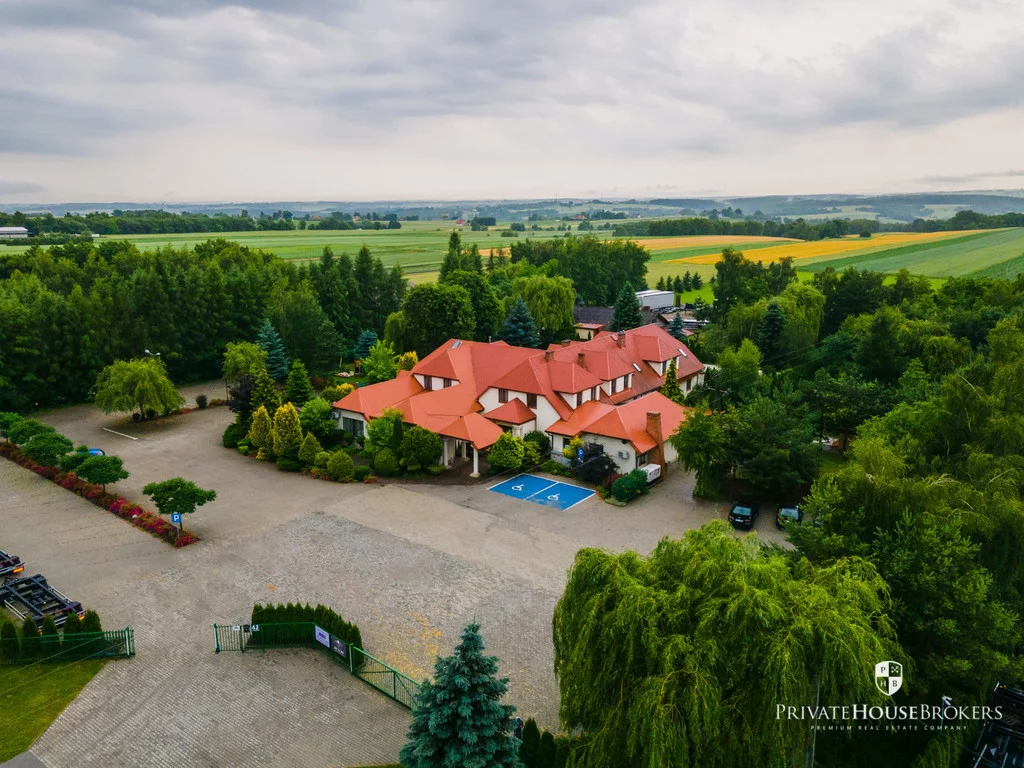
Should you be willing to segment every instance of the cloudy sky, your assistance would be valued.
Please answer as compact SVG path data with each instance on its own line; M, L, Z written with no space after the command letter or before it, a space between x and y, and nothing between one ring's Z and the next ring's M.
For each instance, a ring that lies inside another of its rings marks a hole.
M1024 15L1020 0L299 0L261 0L237 4L212 0L0 0L0 201L188 201L781 194L1024 187Z

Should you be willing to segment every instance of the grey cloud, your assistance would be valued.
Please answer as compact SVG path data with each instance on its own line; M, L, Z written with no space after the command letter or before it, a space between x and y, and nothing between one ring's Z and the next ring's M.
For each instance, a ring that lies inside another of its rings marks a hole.
M0 196L27 195L34 195L45 191L44 187L38 184L30 182L6 180L0 179Z

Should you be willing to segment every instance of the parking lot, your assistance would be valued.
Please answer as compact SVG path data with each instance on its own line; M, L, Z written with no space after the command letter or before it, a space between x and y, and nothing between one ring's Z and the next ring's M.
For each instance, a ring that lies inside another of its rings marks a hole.
M568 510L595 495L594 491L572 484L527 474L523 474L490 487L489 490L517 499L561 510Z
M178 551L14 464L0 460L0 547L22 557L31 573L39 572L75 600L100 612L106 627L135 626L138 654L134 659L109 663L32 750L49 766L170 765L348 765L392 761L408 727L408 712L312 652L299 650L249 654L213 653L212 624L246 620L254 602L323 602L360 626L367 650L415 678L430 674L437 653L449 653L466 623L478 620L489 652L499 656L501 673L510 678L509 702L547 728L557 727L558 693L552 670L551 615L576 551L583 546L649 551L663 535L675 536L727 512L726 506L692 501L689 476L673 470L655 491L624 508L611 507L592 494L564 510L491 491L493 478L472 485L334 484L285 473L222 448L219 435L231 417L226 409L211 409L144 425L114 419L87 407L74 407L44 417L72 439L123 457L132 477L114 487L120 493L149 507L141 487L177 474L218 491L218 500L200 509L186 525L202 537L201 543ZM761 515L758 532L779 540L770 515ZM548 485L560 479L535 476Z

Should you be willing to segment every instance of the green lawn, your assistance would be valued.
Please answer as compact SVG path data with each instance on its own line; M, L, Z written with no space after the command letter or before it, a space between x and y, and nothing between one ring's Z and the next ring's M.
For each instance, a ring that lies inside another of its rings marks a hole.
M0 735L0 764L27 750L71 702L106 662L102 660L88 660L64 664L37 664L25 667L12 667L0 668Z

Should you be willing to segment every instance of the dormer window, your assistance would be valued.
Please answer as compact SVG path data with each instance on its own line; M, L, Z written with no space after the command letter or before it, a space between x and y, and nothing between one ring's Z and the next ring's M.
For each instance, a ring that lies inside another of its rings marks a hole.
M433 377L429 375L424 375L424 389L430 392L433 388Z
M504 404L509 402L509 391L506 389L502 389L498 388L498 402Z
M534 393L527 393L527 406L532 409L537 408L537 395Z

